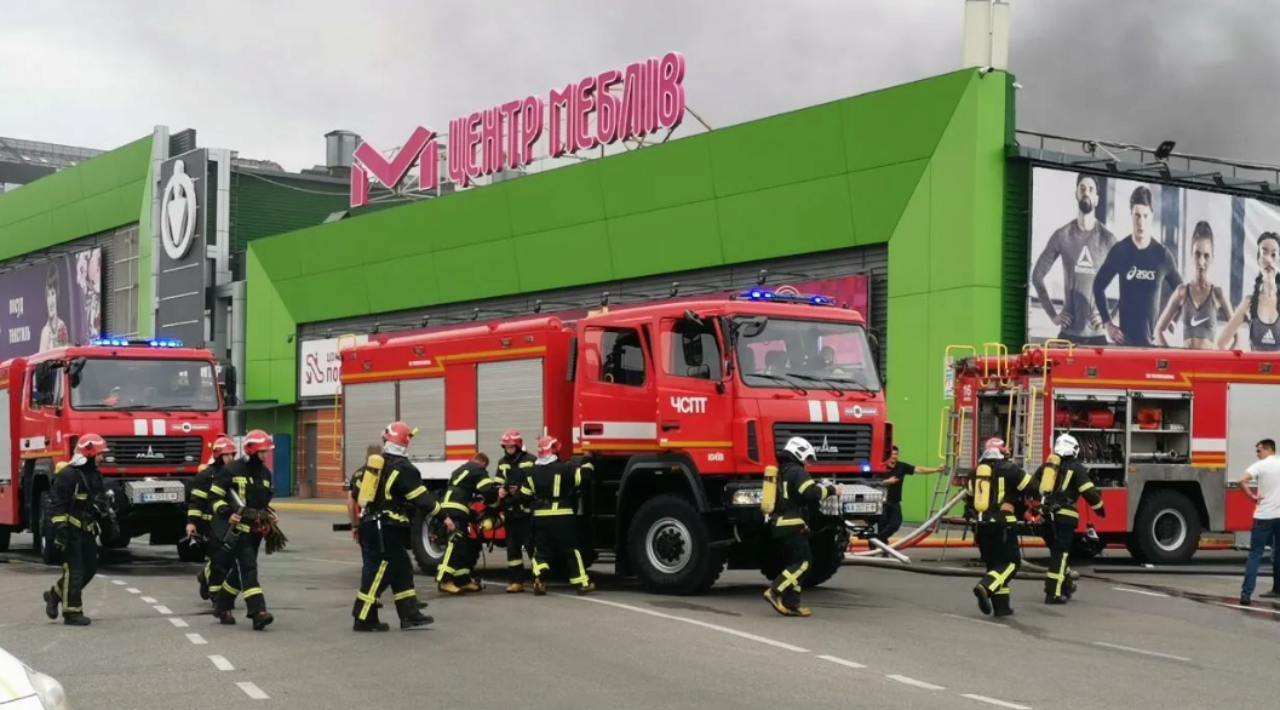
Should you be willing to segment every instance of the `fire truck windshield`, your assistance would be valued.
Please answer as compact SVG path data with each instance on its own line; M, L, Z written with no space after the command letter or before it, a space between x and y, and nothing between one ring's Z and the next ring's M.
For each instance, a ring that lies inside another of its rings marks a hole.
M743 383L749 386L772 388L801 386L807 388L822 388L876 392L881 386L871 348L864 328L858 324L828 321L795 320L757 317L739 317L736 338L736 353Z
M134 409L163 410L216 411L220 405L213 364L209 361L129 358L88 358L71 388L71 407L77 410L129 410Z

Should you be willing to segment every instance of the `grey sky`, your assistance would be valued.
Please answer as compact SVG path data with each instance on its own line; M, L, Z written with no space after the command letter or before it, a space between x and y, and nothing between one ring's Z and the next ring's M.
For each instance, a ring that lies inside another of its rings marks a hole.
M237 149L244 157L276 160L291 171L324 161L323 134L334 127L355 130L381 147L393 147L420 123L444 133L451 118L673 49L686 54L688 103L715 127L737 123L956 69L961 55L962 0L493 0L466 3L437 0L369 0L365 2L254 0L184 3L132 0L45 0L6 3L0 35L0 135L108 149L147 133L155 123L198 129L202 145ZM1280 144L1274 129L1280 105L1273 72L1280 56L1273 34L1280 25L1280 0L1012 0L1012 70L1020 80L1019 128L1153 145L1174 138L1182 151L1280 164Z

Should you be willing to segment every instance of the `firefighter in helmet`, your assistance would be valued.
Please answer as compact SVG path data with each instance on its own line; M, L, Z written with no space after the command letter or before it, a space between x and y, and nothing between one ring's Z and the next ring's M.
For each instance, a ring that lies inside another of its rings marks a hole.
M525 481L535 465L535 457L523 448L523 439L519 431L512 429L505 432L500 439L503 453L497 464L497 476L502 487L498 494L504 522L509 583L506 589L507 593L519 593L524 591L524 584L529 572L524 563L524 552L527 551L531 562L533 558L531 511L528 498L520 492L525 486Z
M60 604L65 625L88 625L92 622L83 612L82 591L97 574L98 552L96 539L110 504L99 466L109 448L101 436L88 432L77 440L71 461L55 474L51 487L49 503L50 521L53 527L53 543L61 557L63 570L59 583L43 593L46 615L56 620Z
M490 476L486 470L489 460L486 454L478 453L452 473L443 498L440 503L440 512L444 517L449 539L444 556L437 568L438 590L443 593L455 595L482 590L478 574L473 574L473 567L478 561L482 541L471 523L477 519L472 504L482 499L487 507L496 503L499 486L498 481Z
M816 452L811 443L802 437L791 437L778 455L779 465L776 483L766 482L767 486L776 486L771 523L775 548L780 553L783 569L764 592L764 599L781 615L809 617L812 611L801 605L802 584L812 562L812 555L809 543L807 518L811 507L829 496L841 494L841 488L834 484L820 484L814 481L807 472L805 462L816 459Z
M1102 499L1086 465L1078 459L1080 445L1072 435L1063 432L1054 443L1054 454L1036 471L1041 497L1041 508L1045 516L1044 533L1050 552L1050 561L1045 578L1045 604L1065 604L1074 594L1077 585L1070 578L1069 555L1079 523L1078 500L1082 495L1099 517L1105 518L1106 514Z
M216 599L226 573L226 561L221 553L221 541L214 538L211 528L212 516L209 491L214 480L237 455L237 447L233 439L225 434L219 434L211 445L212 454L207 464L202 464L192 483L189 493L186 533L188 541L193 544L204 544L206 548L206 564L197 577L200 597L205 600Z
M222 624L235 624L232 609L236 596L243 595L253 629L260 631L275 620L267 610L264 595L258 579L258 555L263 540L276 516L269 508L273 495L270 472L264 459L274 448L271 435L262 430L252 430L243 437L243 450L246 457L232 462L216 474L210 490L214 534L220 540L227 569L221 588L215 602L215 616Z
M1017 528L1019 507L1024 499L1035 494L1034 478L1008 459L1008 451L1002 439L993 437L986 441L977 466L966 481L966 516L974 522L975 540L987 572L973 589L981 613L1002 616L1012 615L1009 583L1017 573L1021 562Z
M535 465L526 479L522 494L533 500L532 511L532 527L534 542L533 574L535 595L546 595L546 575L553 565L567 573L569 583L575 587L580 596L595 591L595 586L589 579L579 545L576 512L578 496L592 469L581 466L574 469L559 459L560 443L556 437L545 436L538 440Z
M429 519L440 512L440 507L426 490L419 471L407 457L408 446L416 430L397 420L388 425L382 433L382 454L370 454L353 485L352 494L360 507L359 539L364 563L360 588L352 610L354 631L388 631L390 626L380 621L378 596L390 585L401 629L426 626L435 620L421 611L425 604L419 602L414 585L413 572L408 553L411 525L415 513L420 511Z

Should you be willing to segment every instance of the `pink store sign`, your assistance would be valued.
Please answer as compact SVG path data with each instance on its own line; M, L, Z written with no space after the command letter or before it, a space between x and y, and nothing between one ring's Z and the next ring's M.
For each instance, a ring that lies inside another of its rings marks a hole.
M554 158L680 126L686 111L684 80L687 65L682 54L671 51L663 56L635 62L621 70L611 69L552 90L546 98L534 94L450 120L447 145L448 178L464 188L480 177L532 164L535 144L547 133L549 154ZM436 132L420 125L390 159L365 141L355 149L350 186L350 203L353 208L367 204L371 178L394 190L416 166L420 189L436 189L439 183L440 147ZM621 86L621 97L609 92L609 88Z

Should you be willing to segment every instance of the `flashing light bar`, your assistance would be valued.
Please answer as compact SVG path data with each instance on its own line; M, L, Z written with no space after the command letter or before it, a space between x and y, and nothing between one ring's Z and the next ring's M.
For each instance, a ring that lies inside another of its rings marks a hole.
M834 299L822 295L780 294L769 290L756 288L745 291L740 294L740 298L755 301L769 301L791 303L805 303L814 305L827 306L835 305Z
M183 343L179 340L175 339L134 339L105 337L107 338L96 338L90 342L92 346L107 347L124 347L141 346L145 345L154 348L179 348L183 347Z

